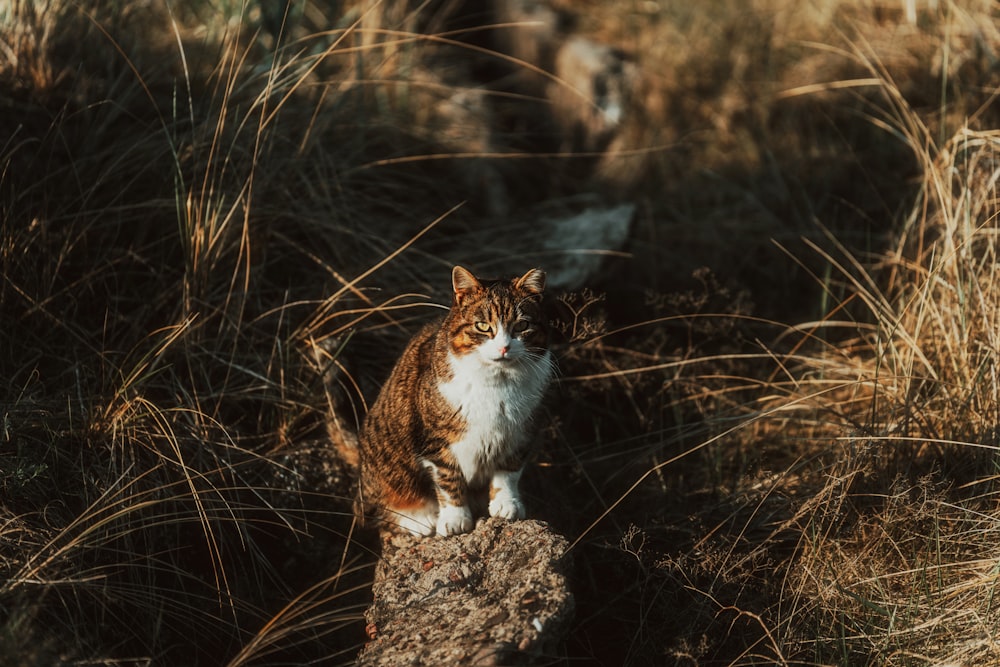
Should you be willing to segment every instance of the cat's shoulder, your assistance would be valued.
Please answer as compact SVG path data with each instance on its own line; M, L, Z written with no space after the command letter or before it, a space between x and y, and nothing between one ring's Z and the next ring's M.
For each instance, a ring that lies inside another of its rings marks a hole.
M434 346L439 331L440 331L446 316L444 315L439 315L422 325L411 337L407 345L407 350L422 349L428 349Z
M435 358L440 355L437 350L438 336L444 317L437 317L422 326L412 335L398 359L393 370L393 380L403 380L406 384L424 381L424 377L437 365Z

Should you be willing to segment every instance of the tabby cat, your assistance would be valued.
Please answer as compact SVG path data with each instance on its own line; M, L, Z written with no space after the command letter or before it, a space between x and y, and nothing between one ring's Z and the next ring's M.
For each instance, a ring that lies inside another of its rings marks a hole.
M386 526L423 536L460 534L473 529L475 499L489 489L488 514L509 519L522 519L526 512L517 488L526 456L531 422L555 369L541 307L546 274L535 268L512 280L481 280L459 265L452 272L453 300L446 316L424 326L408 344L366 417L360 435L361 509L371 508Z

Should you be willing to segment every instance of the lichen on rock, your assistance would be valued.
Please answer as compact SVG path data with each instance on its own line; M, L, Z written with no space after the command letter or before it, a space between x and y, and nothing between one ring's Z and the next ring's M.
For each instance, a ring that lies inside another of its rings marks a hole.
M481 521L473 532L455 537L422 539L405 536L386 537L373 588L374 601L365 614L370 641L358 656L358 666L427 665L495 665L549 662L558 656L561 642L573 612L573 598L566 581L566 540L552 532L545 523L533 520L510 522L494 518Z

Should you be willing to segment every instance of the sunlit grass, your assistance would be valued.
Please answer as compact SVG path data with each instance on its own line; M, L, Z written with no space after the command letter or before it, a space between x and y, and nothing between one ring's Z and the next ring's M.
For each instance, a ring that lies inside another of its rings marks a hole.
M578 194L627 197L639 205L631 242L587 292L563 297L559 376L527 483L533 510L570 538L578 612L565 657L608 664L986 664L997 660L995 569L999 328L996 201L1000 156L990 63L998 43L994 8L978 2L902 3L581 3L580 29L629 48L645 73L621 140L588 178L579 178L582 157L526 149L511 126L484 139L476 106L447 137L434 105L477 89L448 79L464 71L454 54L532 69L467 41L472 33L410 13L404 3L356 3L337 16L326 4L293 3L287 24L254 3L191 2L134 9L118 3L49 1L0 7L0 113L9 132L0 143L0 490L0 653L19 663L231 664L350 663L363 640L362 613L375 556L351 523L352 463L328 439L344 447L405 338L443 300L449 264L473 256L503 268L496 239L510 233L532 240L533 205ZM489 104L539 104L509 91L489 91ZM508 186L510 220L495 205L492 178ZM437 72L445 52L456 72Z

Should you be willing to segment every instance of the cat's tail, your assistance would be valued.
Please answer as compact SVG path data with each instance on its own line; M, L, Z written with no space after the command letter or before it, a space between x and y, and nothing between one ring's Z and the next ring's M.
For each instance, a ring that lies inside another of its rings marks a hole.
M359 526L366 527L379 528L383 526L384 513L384 503L371 484L366 484L363 473L358 483L353 505L353 511Z
M356 430L345 423L344 419L332 411L327 413L326 428L328 439L343 461L347 464L357 473L360 466L358 435Z
M325 424L328 441L340 459L352 471L355 491L353 509L359 527L379 527L383 525L384 512L380 486L366 482L361 454L359 427L363 413L359 412L357 402L350 399L360 393L349 371L342 362L340 354L347 341L336 336L316 342L311 341L312 355L316 370L322 379L323 392L326 399Z
M350 375L340 359L340 354L346 342L337 336L317 341L310 341L312 361L322 380L323 391L326 403L325 424L328 439L341 460L349 466L357 476L360 465L358 430L356 424L360 421L356 412L354 402L350 400L350 387L354 385Z

